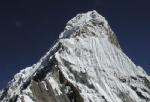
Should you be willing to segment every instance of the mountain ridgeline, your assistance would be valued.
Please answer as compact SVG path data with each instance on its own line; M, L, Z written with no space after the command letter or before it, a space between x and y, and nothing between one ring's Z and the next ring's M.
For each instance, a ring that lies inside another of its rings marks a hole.
M143 69L143 68L134 64L122 50L115 34L112 30L105 18L103 17L95 11L88 11L90 12L79 14L68 22L64 30L60 35L57 41L54 45L37 63L30 67L25 68L15 75L13 79L9 82L7 87L0 92L0 102L150 102L150 78Z

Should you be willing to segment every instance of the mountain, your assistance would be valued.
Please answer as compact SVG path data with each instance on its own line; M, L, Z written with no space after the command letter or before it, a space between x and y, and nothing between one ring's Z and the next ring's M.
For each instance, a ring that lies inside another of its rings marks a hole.
M115 34L111 29L108 23L105 18L100 15L95 11L90 11L90 12L79 14L67 23L64 31L60 34L59 38L52 48L35 64L33 66L25 68L15 75L13 79L9 82L7 87L0 92L0 102L150 102L150 78L143 69L142 67L136 66L122 50L118 42L117 38Z

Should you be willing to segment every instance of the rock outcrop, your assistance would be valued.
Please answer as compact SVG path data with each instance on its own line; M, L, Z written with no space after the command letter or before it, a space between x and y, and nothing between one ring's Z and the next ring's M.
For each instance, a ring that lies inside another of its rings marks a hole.
M150 102L150 77L146 73L141 67L135 65L123 52L118 42L117 38L115 34L111 29L108 23L105 18L100 15L95 11L90 11L90 12L79 14L68 22L66 26L64 31L61 33L59 38L52 48L47 52L45 56L40 59L39 62L30 67L23 69L19 73L15 75L13 80L9 82L8 86L0 92L0 102Z

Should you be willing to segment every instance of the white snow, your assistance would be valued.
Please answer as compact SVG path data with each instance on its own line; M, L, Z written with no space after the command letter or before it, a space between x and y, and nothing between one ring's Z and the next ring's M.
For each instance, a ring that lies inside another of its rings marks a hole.
M112 31L104 17L100 15L95 11L90 11L90 12L79 14L68 22L63 33L60 34L59 39L53 47L48 51L44 57L42 57L38 63L32 66L20 71L20 73L16 74L13 80L9 84L8 96L5 97L2 102L5 102L5 100L11 98L15 95L20 94L21 88L24 83L28 80L31 80L32 76L36 74L36 72L43 68L47 65L48 61L53 60L51 59L54 55L57 61L59 69L61 70L65 78L81 91L80 93L83 98L85 102L105 102L107 99L107 102L123 102L124 98L129 99L128 101L141 102L150 102L150 89L146 87L144 82L142 78L146 78L150 82L150 78L143 69L143 68L135 65L126 54L123 53L122 49L118 47L109 40L113 39L109 37L115 33L109 33L114 31ZM55 91L55 95L60 95L64 93L60 91L61 86L56 79L57 77L52 75L52 73L48 73L45 79L49 81L52 87ZM29 87L23 91L23 95L26 102L34 102L26 93L32 93ZM136 91L142 92L140 93L148 99L143 99L137 95ZM137 90L132 89L132 86L136 86ZM61 47L57 49L60 43ZM141 89L148 90L145 92ZM20 102L19 97L17 102ZM46 91L47 89L45 84ZM141 78L137 76L141 76Z
M26 95L23 95L19 97L17 101L18 102L34 102L30 97Z

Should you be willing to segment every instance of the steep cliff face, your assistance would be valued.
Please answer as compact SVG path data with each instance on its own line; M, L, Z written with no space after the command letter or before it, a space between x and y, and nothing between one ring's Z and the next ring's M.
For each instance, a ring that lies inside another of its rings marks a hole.
M27 68L20 71L20 73L16 74L13 80L9 82L8 86L0 92L0 98L1 102L150 102L150 77L146 73L140 66L136 66L122 51L119 44L116 36L108 24L104 17L100 15L95 11L91 11L83 14L79 14L68 22L65 28L64 32L61 33L59 38L52 48L48 51L44 57L42 57L38 63L32 66Z

